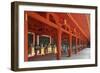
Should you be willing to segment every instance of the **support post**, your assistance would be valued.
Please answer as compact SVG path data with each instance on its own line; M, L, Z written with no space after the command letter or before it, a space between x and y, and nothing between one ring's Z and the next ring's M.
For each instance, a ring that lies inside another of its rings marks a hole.
M81 46L80 48L81 43L80 45L80 40L79 38L79 42L78 46L79 44L78 51L79 53Z
M75 54L79 53L78 52L78 39L76 37L76 43Z
M25 12L25 13L24 17L25 15L24 22L24 61L28 61L28 21L27 12Z
M72 34L69 34L69 47L68 52L68 56L69 58L72 54Z
M61 56L61 31L62 30L58 29L57 38L57 60L60 60Z

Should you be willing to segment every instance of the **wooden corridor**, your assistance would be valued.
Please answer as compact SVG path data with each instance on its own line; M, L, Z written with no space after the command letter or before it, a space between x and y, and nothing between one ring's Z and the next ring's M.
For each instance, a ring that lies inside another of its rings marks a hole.
M31 59L33 62L35 57L42 57L46 55L54 55L55 59L60 60L62 56L62 53L65 52L65 54L67 57L71 57L74 54L76 54L81 51L81 50L90 46L90 20L89 22L90 18L90 15L88 14L69 13L60 13L46 12L48 13L44 12L37 12L25 11L24 14L24 34L25 38L24 36L25 44L24 42L25 47L24 60L27 61L32 57L34 59ZM44 35L50 38L49 40L50 40L48 44L43 44L46 42L42 42L42 45L39 41L40 36L44 36ZM28 41L29 43L29 34L31 34L30 37L32 37L30 41L32 42L29 45ZM48 48L52 48L52 50L50 51L48 51ZM40 49L36 49L37 46ZM65 49L63 48L64 46L66 47ZM45 47L44 51L42 48L44 48ZM53 45L53 49L52 47ZM32 54L33 52L33 56Z

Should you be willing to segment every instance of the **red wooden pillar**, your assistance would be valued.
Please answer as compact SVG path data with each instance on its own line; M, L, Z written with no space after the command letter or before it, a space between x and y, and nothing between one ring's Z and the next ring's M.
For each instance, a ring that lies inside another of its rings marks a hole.
M69 34L69 45L68 54L69 58L72 54L72 34Z
M62 33L60 29L58 29L57 38L57 60L60 60L61 56L61 35Z
M81 47L80 46L80 40L79 38L79 42L78 46L79 44L78 51L79 52Z
M24 20L24 61L28 61L28 20L27 13L25 11Z
M78 50L78 39L76 37L76 47L75 54L77 54Z

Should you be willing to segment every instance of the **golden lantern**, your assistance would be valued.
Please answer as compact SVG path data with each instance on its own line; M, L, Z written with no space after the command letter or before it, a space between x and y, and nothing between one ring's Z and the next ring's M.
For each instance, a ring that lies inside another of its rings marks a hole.
M50 45L48 48L48 53L52 53L52 49Z
M44 51L44 47L42 47L41 50L41 55L45 55Z
M35 54L35 50L33 46L32 48L32 56L36 55Z
M58 48L54 47L54 54L57 54L57 49Z

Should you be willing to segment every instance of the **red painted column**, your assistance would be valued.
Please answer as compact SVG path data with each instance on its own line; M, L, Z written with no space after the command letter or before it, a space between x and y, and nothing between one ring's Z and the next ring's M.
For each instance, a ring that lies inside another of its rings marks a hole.
M24 20L24 61L28 61L28 22L27 13L25 11Z
M75 54L79 53L78 52L78 39L76 37L76 47Z
M60 60L61 56L61 33L62 33L60 29L58 29L57 38L57 60Z
M69 47L68 52L68 56L69 58L72 54L72 34L69 34Z
M78 52L79 52L81 47L80 46L80 40L79 38L79 43Z

